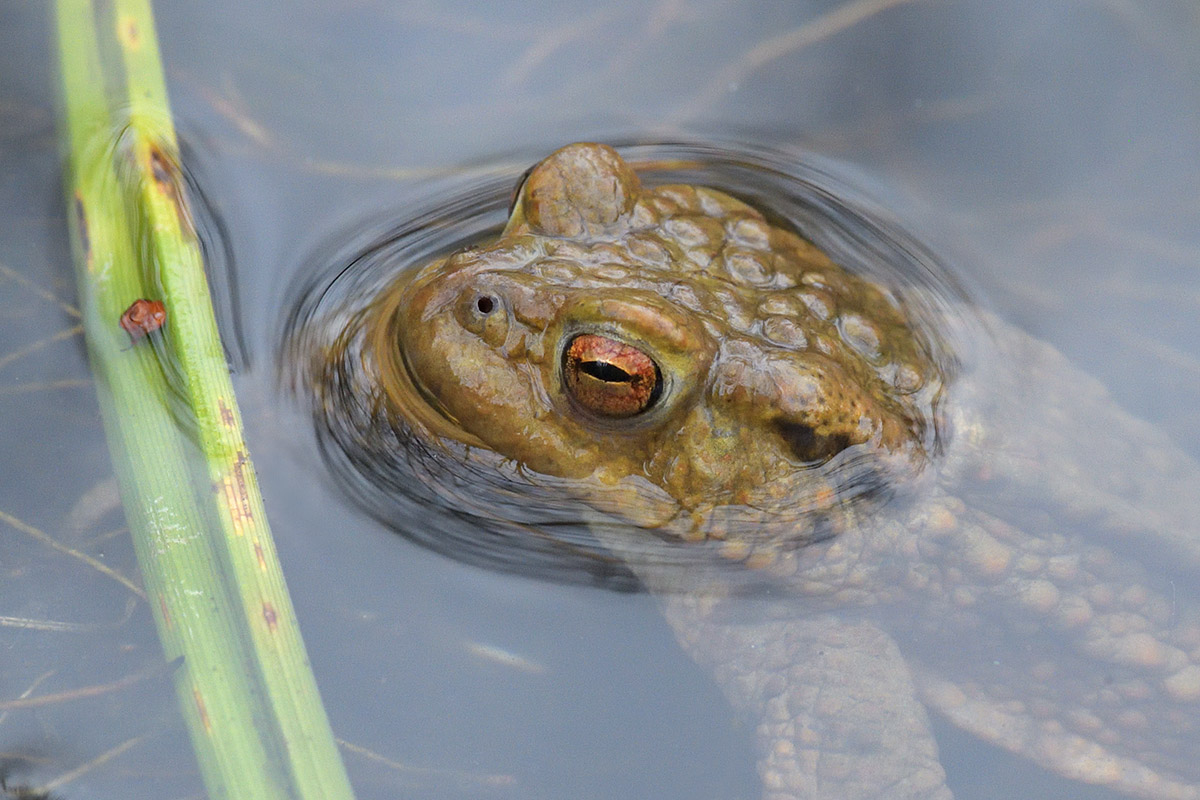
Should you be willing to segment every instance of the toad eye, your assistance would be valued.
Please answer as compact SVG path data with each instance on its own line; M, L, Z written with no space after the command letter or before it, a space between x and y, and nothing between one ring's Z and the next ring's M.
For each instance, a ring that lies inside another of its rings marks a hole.
M625 418L644 412L656 402L662 392L662 379L660 369L650 356L633 346L604 336L593 334L581 334L572 339L563 353L562 369L567 390L573 399L587 410L604 417Z

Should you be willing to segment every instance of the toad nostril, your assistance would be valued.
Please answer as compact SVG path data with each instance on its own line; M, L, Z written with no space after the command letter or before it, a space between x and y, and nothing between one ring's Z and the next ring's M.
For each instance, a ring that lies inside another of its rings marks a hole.
M479 296L476 301L476 309L482 314L489 314L494 310L496 303L492 297L488 296Z

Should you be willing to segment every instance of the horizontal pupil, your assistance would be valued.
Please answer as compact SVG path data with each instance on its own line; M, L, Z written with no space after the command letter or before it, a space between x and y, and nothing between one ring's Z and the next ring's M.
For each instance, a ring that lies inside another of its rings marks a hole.
M633 377L630 373L608 362L602 361L580 361L579 366L581 371L599 380L607 382L631 382Z

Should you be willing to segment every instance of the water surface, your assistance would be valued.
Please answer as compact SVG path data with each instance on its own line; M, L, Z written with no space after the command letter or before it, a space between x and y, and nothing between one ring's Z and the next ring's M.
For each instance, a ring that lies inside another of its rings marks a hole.
M521 172L528 160L572 139L731 138L808 150L840 164L846 178L889 207L963 278L979 300L1013 323L1053 343L1104 382L1127 409L1167 429L1194 454L1200 454L1200 248L1200 129L1200 18L1187 0L1142 7L1118 2L715 2L487 4L158 4L159 27L175 109L195 174L227 229L233 276L230 306L240 328L237 383L269 512L317 675L338 736L409 768L353 754L346 756L361 798L757 797L749 729L736 720L706 676L680 653L650 598L519 579L458 564L397 537L345 500L324 470L306 416L286 403L276 383L278 342L289 304L321 248L365 219L397 218L481 165ZM42 4L25 2L0 10L0 345L0 602L0 701L112 683L153 669L159 656L148 612L128 589L30 535L30 526L135 578L79 337L59 187L48 19ZM65 798L192 797L201 791L168 683L155 675L93 696L0 712L0 753L21 781L50 782L106 753L112 757L55 790ZM1097 790L1065 783L941 729L944 761L958 797L1103 797Z

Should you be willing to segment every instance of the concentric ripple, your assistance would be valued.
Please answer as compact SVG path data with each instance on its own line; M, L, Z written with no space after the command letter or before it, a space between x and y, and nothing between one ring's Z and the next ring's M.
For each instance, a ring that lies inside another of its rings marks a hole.
M396 289L405 272L497 236L520 176L517 172L496 178L466 180L448 187L441 198L395 223L361 225L314 257L313 278L288 314L281 360L292 391L310 407L323 458L351 499L400 534L460 560L554 580L593 583L619 589L637 586L630 573L588 530L597 510L613 512L628 496L607 504L595 491L581 492L572 480L537 473L476 445L425 436L439 412L416 388L395 385L404 372L403 357L392 344L405 320L397 311ZM646 184L685 183L720 189L763 211L774 225L791 229L818 246L840 266L881 286L898 300L940 374L938 394L952 389L957 363L946 320L961 309L962 291L951 275L886 212L836 177L838 166L809 156L755 147L696 144L640 144L619 148ZM886 513L889 504L902 502L916 475L880 469L876 463L850 454L819 466L837 496L798 493L780 510L717 505L702 526L738 528L743 549L732 555L714 535L701 546L681 539L678 524L655 525L654 535L637 537L649 561L673 563L770 561L759 557L833 535L865 514ZM932 412L924 451L934 460L948 435ZM841 332L852 345L858 331Z

